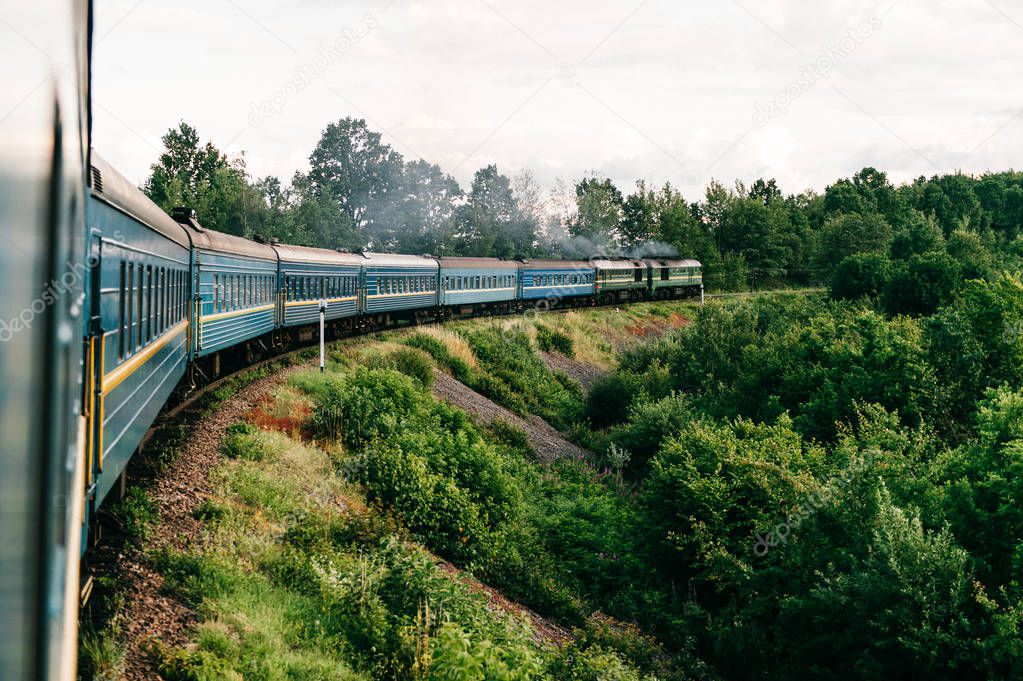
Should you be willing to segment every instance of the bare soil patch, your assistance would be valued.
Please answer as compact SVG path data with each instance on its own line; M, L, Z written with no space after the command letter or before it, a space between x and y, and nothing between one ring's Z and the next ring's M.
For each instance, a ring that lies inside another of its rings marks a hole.
M533 415L523 418L470 388L443 371L436 370L432 392L435 397L463 410L486 423L500 420L524 432L541 462L548 463L562 457L583 457L589 455L585 450L564 438L561 433L537 416Z

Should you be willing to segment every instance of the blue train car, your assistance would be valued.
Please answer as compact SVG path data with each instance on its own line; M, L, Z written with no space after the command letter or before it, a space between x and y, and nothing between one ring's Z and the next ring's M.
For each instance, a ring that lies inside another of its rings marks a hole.
M448 257L439 259L440 289L439 304L449 311L458 314L469 314L485 310L508 312L514 307L517 298L519 267L518 262L489 258Z
M247 341L251 341L274 331L277 317L278 257L273 247L235 236L203 228L190 214L175 210L175 217L184 227L192 241L193 273L192 356L202 358Z
M82 502L82 338L85 258L86 149L81 122L87 121L87 6L58 0L41 0L30 7L5 6L4 17L26 40L5 37L0 43L0 54L7 65L0 97L0 239L0 419L0 631L0 679L73 679L75 667L79 550Z
M373 253L362 253L363 263L363 285L359 292L363 298L360 309L371 325L386 324L394 320L414 317L416 312L424 313L435 310L438 300L438 281L439 265L435 259L417 256Z
M91 174L91 196L87 206L91 261L95 263L91 272L90 329L86 351L88 412L92 415L86 452L86 484L92 508L98 505L115 485L142 439L187 369L188 351L189 240L183 228L93 152Z
M283 294L278 313L278 321L281 326L297 326L317 323L319 319L319 300L326 300L325 320L329 322L340 322L342 327L354 328L355 318L358 314L358 292L361 285L361 267L364 259L358 255L324 249L274 244L279 260L280 287Z
M593 300L595 288L595 269L589 262L583 261L555 260L522 260L520 266L520 298L525 302L546 300L549 305L569 304L576 305Z

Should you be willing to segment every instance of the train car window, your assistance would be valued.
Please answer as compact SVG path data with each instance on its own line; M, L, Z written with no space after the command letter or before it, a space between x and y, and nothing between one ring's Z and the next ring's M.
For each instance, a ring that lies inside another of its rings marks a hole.
M220 279L219 274L214 274L213 292L212 299L213 297L212 306L213 312L221 312L219 286L220 288Z
M146 265L146 287L145 294L146 298L145 313L145 325L143 339L143 344L147 344L151 341L152 337L153 307L153 295L154 291L153 278L153 269L151 265Z
M164 292L165 281L164 278L164 268L158 267L155 272L156 278L156 290L157 294L156 305L156 325L155 323L156 332L154 335L158 337L163 332L163 321L165 317L164 310L166 299Z
M119 300L119 315L118 338L118 353L119 359L123 359L125 354L125 332L126 310L126 263L123 259L120 263L119 274L119 289L120 293Z
M135 305L136 309L134 346L136 349L141 346L142 342L144 303L144 266L140 262L136 268L136 284L135 288L136 294L136 298Z
M164 331L170 326L170 322L172 311L172 282L173 272L165 267L161 269L162 289L162 326Z
M162 306L160 268L158 266L153 269L153 286L152 317L151 322L152 330L151 337L155 338L159 337L161 326L161 304Z
M169 317L169 305L168 286L167 267L161 267L160 272L160 289L161 293L160 318L160 328L161 334L167 329L167 321Z
M163 292L163 305L162 309L163 313L162 323L164 331L169 328L173 312L173 288L172 283L173 275L173 271L166 268L162 268Z
M134 275L135 267L129 262L127 265L127 283L125 301L127 312L125 340L126 348L125 354L130 355L133 351L133 345L134 329L133 325L134 297Z

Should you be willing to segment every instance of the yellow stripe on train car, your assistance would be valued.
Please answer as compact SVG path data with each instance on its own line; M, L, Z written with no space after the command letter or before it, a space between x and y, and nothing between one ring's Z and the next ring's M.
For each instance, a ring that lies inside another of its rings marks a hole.
M133 357L119 366L108 374L103 375L101 390L103 394L114 389L130 376L159 350L169 342L188 328L188 321L181 321L172 327L159 338Z
M248 313L253 313L274 309L274 304L270 303L262 306L218 313L211 315L200 315L200 322L203 323L224 319Z
M314 305L319 305L319 300L313 300L311 301L290 301L285 303L285 307L296 307ZM325 303L330 304L339 302L352 301L356 300L358 296L350 296L344 297L327 299Z

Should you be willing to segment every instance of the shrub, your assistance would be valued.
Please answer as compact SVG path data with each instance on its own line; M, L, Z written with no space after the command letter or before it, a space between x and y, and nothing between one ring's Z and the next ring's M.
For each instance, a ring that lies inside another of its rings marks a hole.
M464 383L470 382L472 377L472 368L465 360L452 354L444 343L435 337L424 333L415 333L404 340L405 344L423 351L430 355L442 366L447 368L455 378Z
M433 373L433 365L427 353L413 348L409 348L393 352L387 357L389 364L398 371L414 379L427 389L431 386L434 378Z
M536 333L537 343L541 350L549 352L556 351L568 357L574 357L575 352L573 339L559 330L543 325L539 325L536 329Z

